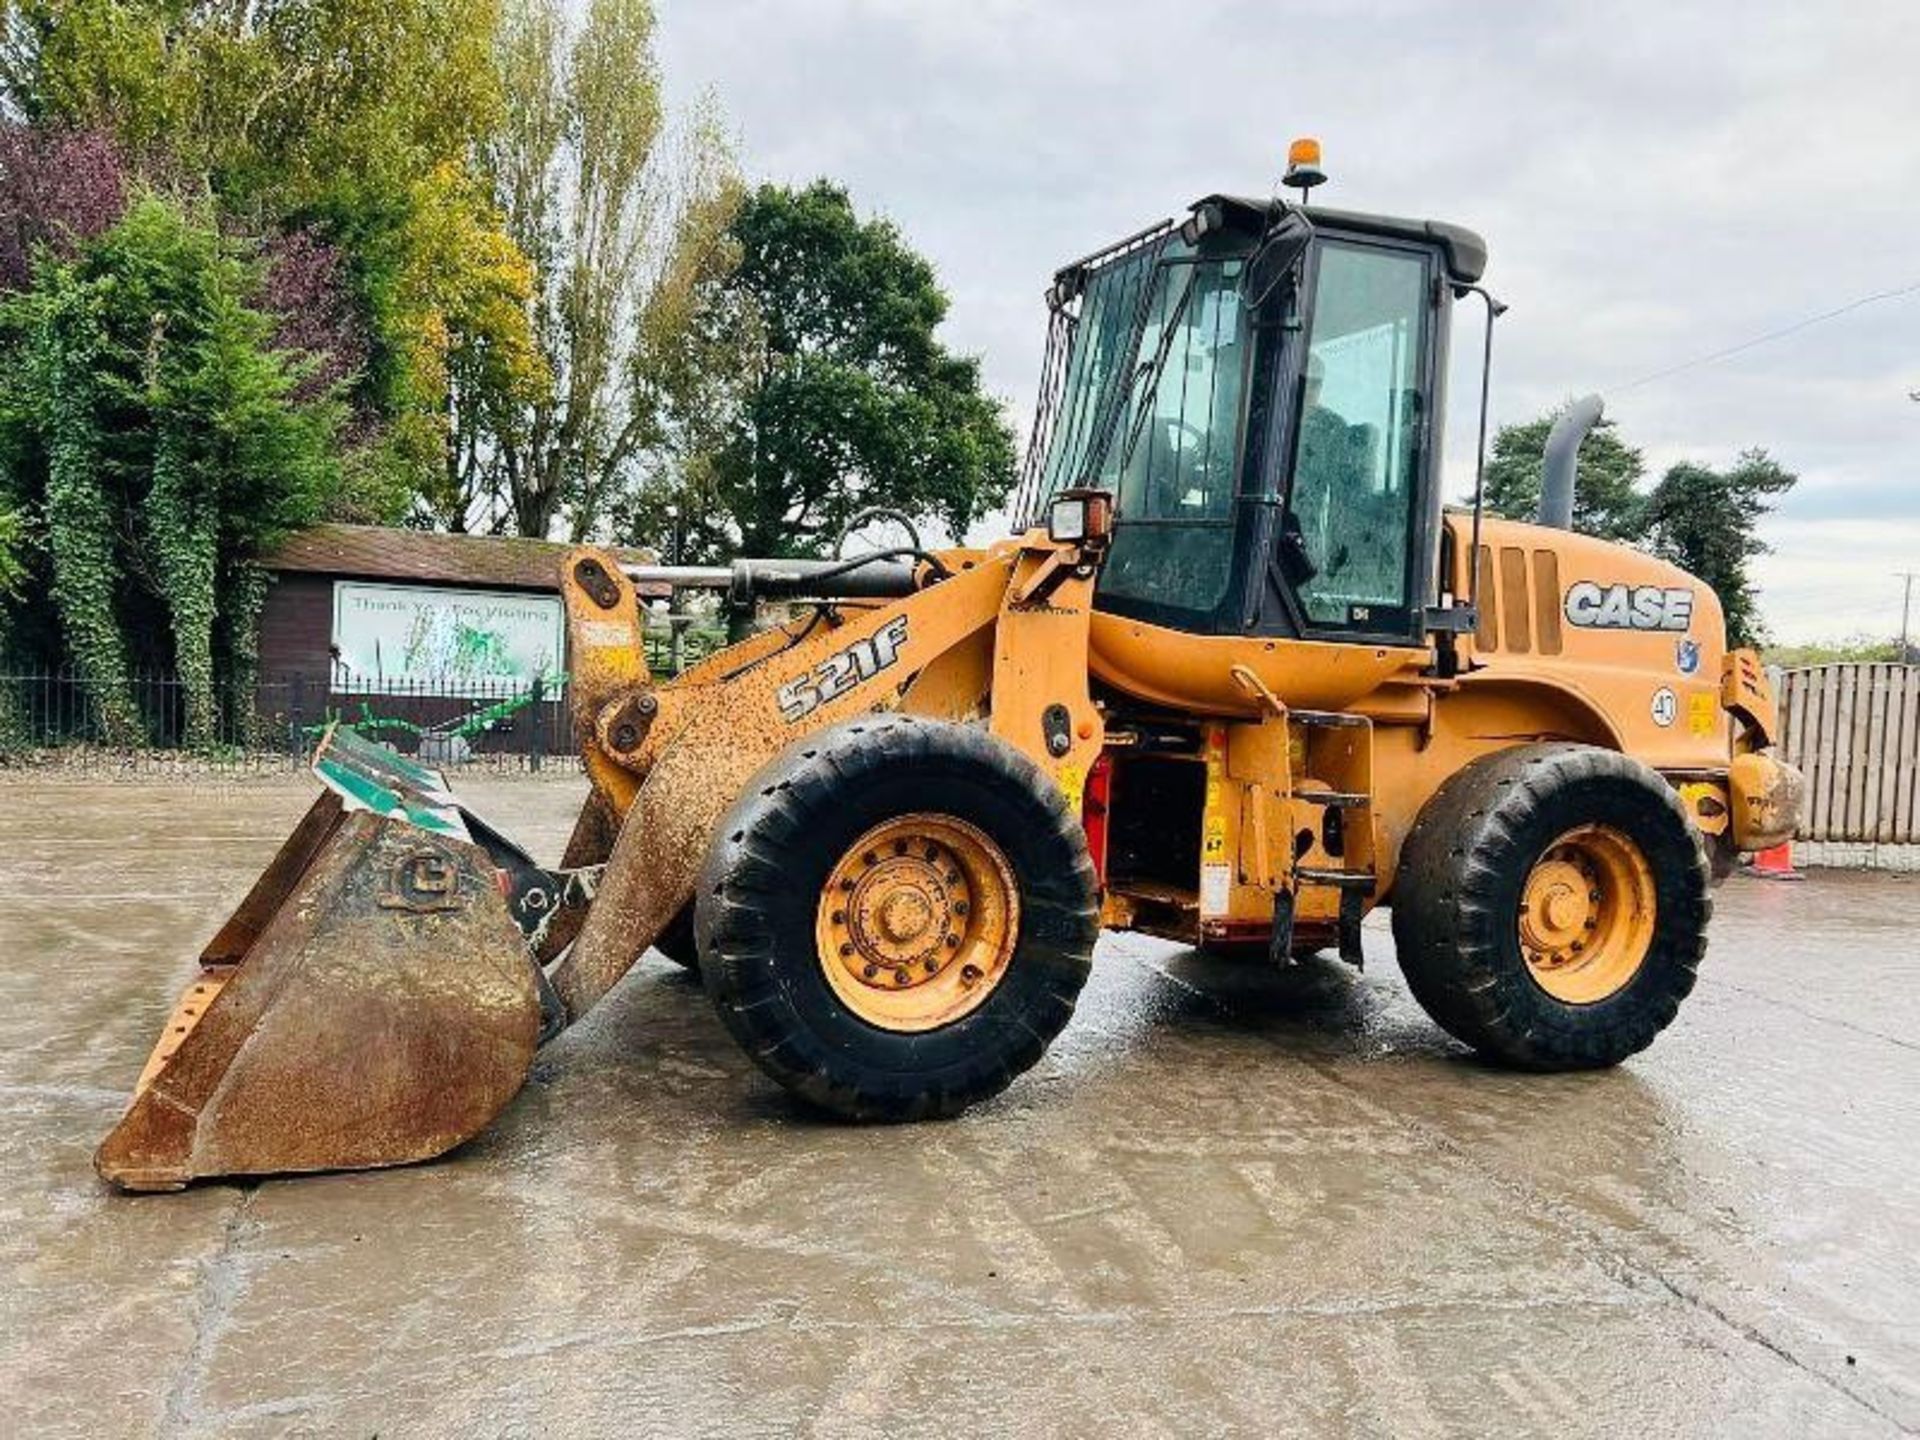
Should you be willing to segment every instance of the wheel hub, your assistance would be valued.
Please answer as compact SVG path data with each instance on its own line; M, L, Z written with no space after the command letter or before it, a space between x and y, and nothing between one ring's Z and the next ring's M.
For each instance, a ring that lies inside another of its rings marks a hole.
M1552 996L1570 1004L1590 1004L1623 989L1641 967L1654 935L1655 893L1651 868L1635 843L1620 830L1596 824L1567 832L1550 846L1529 872L1521 897L1517 926L1522 953L1533 979Z
M882 904L879 917L879 926L887 939L896 943L909 943L919 938L929 929L934 915L934 907L923 890L911 888L896 890Z
M1547 957L1565 957L1584 947L1587 932L1597 925L1597 903L1590 898L1594 890L1594 878L1577 857L1555 855L1536 866L1528 881L1521 917L1522 940L1530 950Z
M935 841L895 841L908 847L895 853L862 849L852 865L841 864L855 882L844 906L834 906L828 920L840 937L834 950L841 965L861 983L891 988L921 984L939 974L957 950L964 932L960 922L971 907L969 890L958 861Z
M917 813L878 825L853 843L830 872L821 897L816 929L821 964L837 995L860 1017L883 1028L914 1031L952 1022L984 1001L1010 960L1018 928L1018 899L1010 867L998 845L975 827L950 816Z

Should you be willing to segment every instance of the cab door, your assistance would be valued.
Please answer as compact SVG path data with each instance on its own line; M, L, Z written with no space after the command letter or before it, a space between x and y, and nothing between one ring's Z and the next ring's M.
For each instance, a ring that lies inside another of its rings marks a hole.
M1433 414L1438 405L1438 258L1429 248L1322 233L1315 243L1305 309L1305 343L1281 372L1292 380L1286 406L1291 444L1277 446L1279 517L1269 570L1272 587L1257 629L1315 639L1419 643L1431 580L1429 554L1437 520Z

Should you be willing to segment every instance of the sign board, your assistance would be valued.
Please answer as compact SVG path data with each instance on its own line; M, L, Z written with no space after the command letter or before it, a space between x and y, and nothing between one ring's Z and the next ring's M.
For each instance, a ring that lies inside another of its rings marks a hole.
M491 591L335 581L333 599L334 691L373 694L395 683L455 695L498 697L560 674L564 647L564 607L558 596Z

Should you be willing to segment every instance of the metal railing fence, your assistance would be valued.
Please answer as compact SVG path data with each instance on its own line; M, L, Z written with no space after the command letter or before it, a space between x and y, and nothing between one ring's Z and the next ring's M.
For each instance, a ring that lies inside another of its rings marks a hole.
M0 658L0 766L42 765L119 771L288 770L302 767L325 724L346 719L402 751L436 765L538 770L553 764L576 765L564 675L534 683L511 679L456 676L365 680L297 673L266 673L250 683L216 685L211 723L196 732L189 720L189 688L175 672L139 670L117 684L101 683L72 670L37 667ZM647 612L644 642L649 669L655 676L673 676L726 645L726 629L713 615Z
M0 666L0 764L131 770L268 770L301 768L326 724L347 720L404 753L438 766L472 765L535 770L554 762L573 763L565 684L459 677L383 680L348 689L301 674L264 675L250 686L217 686L211 726L196 736L188 723L188 686L169 672L136 672L119 685L105 685L70 670L39 671ZM116 726L106 720L109 709L128 717Z

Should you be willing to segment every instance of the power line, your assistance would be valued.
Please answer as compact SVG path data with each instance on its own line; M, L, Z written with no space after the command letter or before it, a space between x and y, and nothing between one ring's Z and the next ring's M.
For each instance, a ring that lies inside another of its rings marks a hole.
M1609 393L1617 395L1654 381L1716 362L1799 332L1869 305L1920 293L1920 280L1900 287L1860 297L1836 308L1801 320L1785 327L1762 334L1732 346L1649 373L1620 386L1612 387Z

